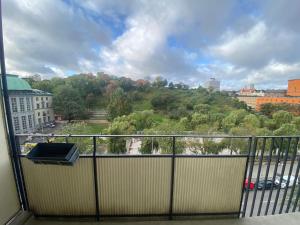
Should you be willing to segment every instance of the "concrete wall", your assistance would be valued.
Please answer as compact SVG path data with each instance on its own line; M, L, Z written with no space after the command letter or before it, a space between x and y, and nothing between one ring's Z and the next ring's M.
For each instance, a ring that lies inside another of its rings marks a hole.
M1 145L0 152L0 224L4 224L6 222L19 211L20 207L14 176L11 163L8 152L9 149L8 144L6 130L4 121L4 115L2 101L2 97L0 100L0 141Z

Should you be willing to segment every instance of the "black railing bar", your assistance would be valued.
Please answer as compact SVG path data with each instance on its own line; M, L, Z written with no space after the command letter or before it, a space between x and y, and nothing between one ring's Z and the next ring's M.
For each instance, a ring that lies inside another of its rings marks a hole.
M248 201L248 200L250 185L252 177L253 170L255 157L256 153L255 154L257 143L257 138L255 137L253 137L251 138L253 143L251 145L251 150L249 158L250 157L251 157L250 166L248 175L247 180L248 180L248 184L246 190L246 192L244 200L243 210L242 217L245 217Z
M300 196L300 188L298 185L298 189L295 201L294 200L294 205L292 211L293 212L295 212L297 207Z
M246 162L244 172L244 174L242 182L241 195L240 201L239 212L238 217L240 217L242 212L242 205L244 196L245 186L245 180L247 179L247 175L248 169L249 159L251 152L252 137L248 139L248 149Z
M276 157L275 165L272 178L272 182L271 187L269 193L268 199L265 211L265 215L269 214L268 213L269 208L270 204L273 191L274 187L274 183L277 175L278 166L280 159L280 157L283 145L284 138L280 138L280 144ZM275 142L276 144L276 139Z
M54 134L48 133L50 134L15 134L15 136L24 137L28 136L35 137L95 137L145 137L188 137L209 138L249 138L254 136L250 136L240 135L239 136L233 135L211 135L191 134L140 134L128 134L120 135L100 134ZM300 135L278 136L271 135L269 136L256 136L254 137L261 138L281 138L279 137L288 138L295 138L300 137Z
M26 185L24 173L22 161L20 157L18 157L18 161L20 166L20 174L22 178L23 184L23 188L26 201L23 203L25 207L23 208L29 209L29 207L28 198ZM16 140L17 152L20 152L19 138L16 138Z
M284 174L287 160L288 154L288 152L290 148L292 138L289 138L288 141L288 145L284 153L285 154L284 156L284 160L280 176L279 186L277 191L275 199L273 208L272 213L273 216L275 214L277 205L280 192L281 188L281 184L283 179Z
M268 160L265 176L263 188L262 190L260 202L257 214L259 217L261 213L261 210L264 198L266 185L268 179L270 167L271 161L274 145L274 138L272 138L271 146L270 148Z
M97 148L96 137L93 137L93 165L94 183L95 201L96 211L96 215L97 221L100 221L100 214L99 199L98 182L98 174L97 167L96 152Z
M149 157L158 158L171 158L172 156L172 154L96 154L95 158L131 158L129 157L136 158L145 158ZM240 155L175 155L175 158L245 158L249 156L247 155L244 154ZM79 157L82 158L93 158L93 155L91 154L80 154ZM19 154L18 157L25 157L28 155L24 153L23 154Z
M298 159L298 162L295 174L295 178L293 184L290 194L287 206L285 212L288 213L290 208L291 203L294 196L295 189L298 182L298 179L297 178L299 177L300 165L300 159Z
M250 214L250 217L252 217L254 209L256 198L258 185L257 187L256 183L257 185L260 179L261 170L262 166L262 163L264 155L266 142L266 138L263 138L263 145L260 156L258 169L257 174L254 190L253 198L252 203Z
M101 218L109 218L128 217L168 217L169 214L163 213L155 213L151 214L115 214L117 215L111 214L103 214L102 213ZM173 216L179 217L184 216L215 216L234 215L238 215L239 212L214 212L208 213L210 212L206 213L173 213ZM57 215L41 214L34 214L34 217L41 218L43 217L48 218L95 218L95 215L69 215L61 214Z
M98 138L105 137L186 137L205 138L242 138L246 139L250 137L252 136L241 136L221 135L210 135L190 134L151 134L147 135L133 134L115 135L111 135L107 134L108 135L102 134L15 134L15 136L24 137L29 137L27 136L34 137L100 137Z
M286 186L284 190L284 192L281 203L279 213L280 214L282 213L286 197L288 188L289 188L290 179L292 174L295 160L297 151L298 143L299 139L297 137L296 142L294 147L293 156L292 154L292 159L289 170L287 182Z
M173 218L173 204L174 192L174 188L175 170L175 164L176 146L176 138L174 137L172 137L172 157L171 170L171 174L170 191L170 197L169 214L169 220L172 220Z

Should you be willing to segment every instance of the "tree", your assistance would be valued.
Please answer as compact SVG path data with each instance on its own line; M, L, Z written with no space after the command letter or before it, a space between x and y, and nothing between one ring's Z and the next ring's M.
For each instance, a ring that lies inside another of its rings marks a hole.
M174 89L175 86L174 86L173 82L170 82L168 86L170 89Z
M293 115L290 113L286 111L281 110L277 112L272 115L273 120L274 118L275 123L277 126L277 128L281 127L283 124L287 124L290 123L293 119Z
M246 116L245 117L243 120L243 122L244 126L248 127L252 126L250 127L256 128L260 127L260 121L257 116L253 114L250 114Z
M173 95L169 93L164 93L166 94L158 94L152 98L151 103L154 109L163 110L169 110L172 106L172 104L176 101L176 97Z
M199 113L206 114L209 112L210 108L211 107L207 104L199 104L194 106L194 110Z
M151 154L155 151L158 151L159 149L159 145L158 141L154 138L143 138L142 144L140 149L139 150L140 153L145 154Z
M123 89L119 88L112 93L110 100L107 110L108 110L108 114L110 121L119 116L126 115L128 115L131 111L132 113L132 106L130 101L126 94L124 93Z
M231 112L230 113L227 117L224 118L222 124L225 129L225 130L229 131L228 130L239 125L247 114L248 114L246 110L242 109L238 110L235 110Z
M168 81L162 77L161 76L157 76L153 82L153 84L152 82L153 87L162 88L160 87L165 87L168 83Z
M288 124L283 124L280 128L274 131L274 135L279 135L277 136L284 135L295 135L299 134L299 131L297 129L295 124L290 124L286 123Z
M83 118L85 115L84 104L82 99L79 95L78 92L71 87L66 85L58 87L54 93L53 102L53 106L55 113L62 115L63 117L69 121L74 120L72 119Z

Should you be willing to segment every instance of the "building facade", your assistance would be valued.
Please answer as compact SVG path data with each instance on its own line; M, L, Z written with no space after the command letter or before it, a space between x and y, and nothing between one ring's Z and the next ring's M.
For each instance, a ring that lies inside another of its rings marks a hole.
M256 107L256 102L257 98L259 98L258 96L254 96L242 95L238 95L236 98L240 101L242 101L246 103L247 105L248 106L252 108L253 109L257 108Z
M274 104L280 104L284 103L291 104L300 104L300 98L292 97L261 97L256 99L256 110L260 111L261 105L269 103Z
M33 99L33 104L35 116L35 120L36 128L41 128L41 127L46 125L46 124L54 121L54 114L52 106L52 98L53 100L52 94L40 90L34 89L33 90L34 94Z
M54 113L52 107L52 94L48 93L38 90L32 89L28 82L20 78L16 75L7 75L8 88L9 96L10 108L12 116L14 131L16 134L23 133L32 133L42 126L44 126L48 123L54 121ZM37 98L44 99L37 101ZM39 119L41 119L41 123L39 123ZM37 105L40 104L40 106Z
M287 95L290 96L296 97L294 96L300 97L300 79L295 79L293 80L289 80L288 82L288 86Z
M280 104L284 103L291 104L300 104L300 79L296 79L294 80L289 80L288 83L288 89L285 96L283 97L281 97L282 92L281 90L281 94L279 94L280 97L277 97L278 95L276 97L270 97L264 96L266 97L257 98L256 103L256 110L260 111L261 107L262 106L260 105L269 103L274 104ZM273 96L275 95L270 95Z
M209 80L204 83L204 87L210 91L220 91L220 81L215 79L216 78L210 78Z

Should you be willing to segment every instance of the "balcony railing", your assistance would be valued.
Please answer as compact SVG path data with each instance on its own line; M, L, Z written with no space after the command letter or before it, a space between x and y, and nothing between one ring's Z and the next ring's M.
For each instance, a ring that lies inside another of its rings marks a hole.
M80 146L83 153L73 167L34 164L26 158L26 153L20 153L24 147L23 138L30 135L16 135L20 148L19 160L21 165L24 190L28 207L36 216L67 216L94 217L98 219L107 217L132 216L136 217L155 216L162 216L170 219L180 216L223 215L237 217L244 217L277 214L300 211L300 190L298 181L300 166L300 158L298 152L299 137L285 136L278 137L272 136L218 136L184 135L31 135L31 142L53 141L58 142L75 142ZM144 154L130 153L118 154L104 153L99 147L103 142L117 139L141 141L146 139L156 142L163 141L168 144L161 145L154 154ZM205 146L208 139L210 144Z

